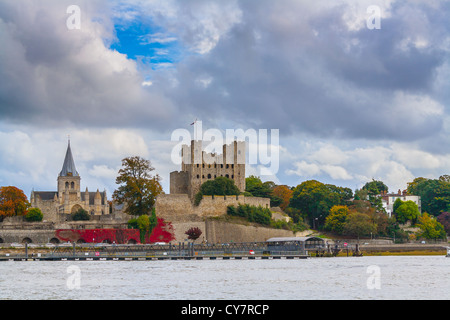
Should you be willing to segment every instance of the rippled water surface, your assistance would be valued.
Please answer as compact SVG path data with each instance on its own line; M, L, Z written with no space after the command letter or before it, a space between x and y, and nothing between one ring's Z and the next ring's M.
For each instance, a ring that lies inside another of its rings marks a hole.
M450 259L443 256L409 256L405 257L369 257L313 258L302 260L229 260L174 261L170 260L158 261L64 261L55 262L37 261L19 262L9 261L0 263L0 299L127 299L195 300L212 299L230 299L249 300L260 299L273 300L332 299L450 299Z

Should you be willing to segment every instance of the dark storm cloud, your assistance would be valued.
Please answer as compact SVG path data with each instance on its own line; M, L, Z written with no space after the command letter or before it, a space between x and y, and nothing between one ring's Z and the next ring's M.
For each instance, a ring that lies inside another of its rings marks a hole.
M68 31L65 26L67 2L53 2L51 6L31 1L25 6L15 1L3 1L0 5L0 33L3 44L0 50L0 77L5 80L0 83L0 110L2 119L59 125L69 123L90 127L152 127L160 130L179 127L187 118L198 117L213 124L221 119L230 120L240 127L279 128L282 134L305 132L320 137L340 137L403 140L414 140L431 136L442 131L445 101L435 101L432 90L437 70L448 61L448 49L443 44L447 40L449 7L444 5L433 6L395 2L386 9L390 14L382 18L380 31L365 28L365 7L362 17L350 15L356 3L344 1L333 3L319 1L316 5L306 1L231 1L226 3L205 1L173 1L162 4L135 0L128 2L128 7L142 15L148 14L152 22L176 37L191 53L173 68L151 72L151 86L141 86L144 79L135 61L109 49L104 42L115 37L110 15L114 2L83 2L84 26L80 31ZM353 28L348 26L358 17L363 25Z
M287 16L298 15L298 19L277 19L272 16L270 2L242 2L244 12L242 22L234 26L207 55L194 57L181 64L176 77L179 82L178 90L167 90L167 95L193 112L214 118L229 117L240 119L251 127L281 128L283 133L306 132L323 137L343 137L377 139L413 140L431 136L442 129L442 106L432 99L431 90L437 69L448 59L448 52L440 46L447 36L446 28L440 25L434 26L434 17L444 15L441 11L446 8L433 8L418 6L406 10L407 4L393 6L390 17L382 20L382 29L370 30L365 27L350 31L343 18L349 5L316 11L308 17L308 7L284 0L285 8L276 7L276 13ZM426 16L420 28L415 25L414 16ZM200 85L203 78L209 79L206 86ZM420 43L422 38L426 43Z

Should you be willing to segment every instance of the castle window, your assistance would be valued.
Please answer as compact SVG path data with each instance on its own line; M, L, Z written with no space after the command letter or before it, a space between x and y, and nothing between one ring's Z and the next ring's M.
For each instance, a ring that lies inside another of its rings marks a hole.
M206 178L204 177L206 176L202 175L202 179Z
M205 164L202 164L202 168L205 168Z
M233 165L232 163L231 168L234 168L234 164Z
M221 168L223 168L223 164L221 164Z
M229 174L226 174L225 177L228 178L229 178Z
M207 178L208 176L208 179L211 179L211 174L208 174Z
M227 170L229 168L229 164L227 164L226 166Z
M214 168L217 168L217 164L214 164Z
M232 175L231 178L234 179L234 175Z
M197 175L197 179L201 178L199 177L201 176Z
M74 189L75 185L74 182L71 182L71 189Z

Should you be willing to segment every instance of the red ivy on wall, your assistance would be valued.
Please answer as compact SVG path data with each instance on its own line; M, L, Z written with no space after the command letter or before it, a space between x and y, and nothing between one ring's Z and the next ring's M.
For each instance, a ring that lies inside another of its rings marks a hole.
M139 230L135 229L59 229L54 233L58 239L65 242L103 243L102 242L121 244L126 244L130 242L140 243L140 239ZM170 222L165 222L163 218L158 218L158 223L151 235L147 235L145 238L145 243L165 242L167 243L175 240L173 229L173 227Z

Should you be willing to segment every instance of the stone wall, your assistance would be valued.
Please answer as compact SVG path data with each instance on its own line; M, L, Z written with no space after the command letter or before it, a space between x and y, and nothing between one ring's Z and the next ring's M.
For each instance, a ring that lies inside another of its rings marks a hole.
M158 196L156 203L156 213L163 218L172 218L174 221L178 217L189 215L195 215L199 217L211 217L225 215L227 211L227 207L231 205L236 206L240 204L246 204L254 206L260 206L266 208L270 208L270 198L248 197L242 195L236 196L203 196L202 200L198 206L193 205L187 194L165 194Z
M207 220L205 224L206 232L206 239L211 243L245 242L261 242L273 237L294 237L295 235L292 231L262 227L249 226L213 220Z

